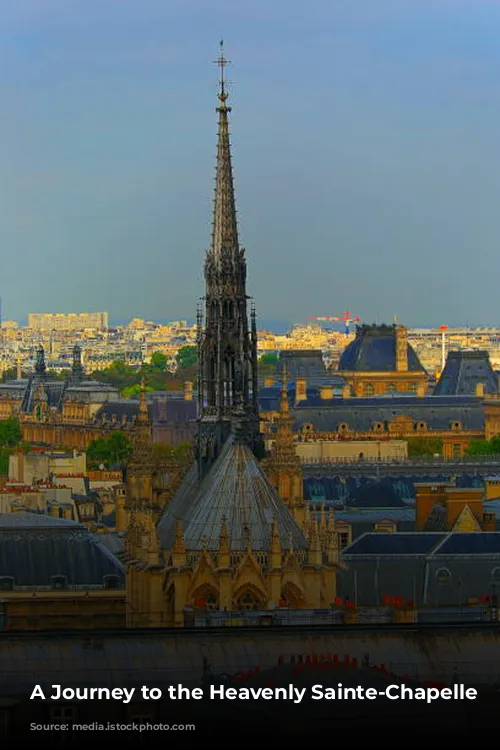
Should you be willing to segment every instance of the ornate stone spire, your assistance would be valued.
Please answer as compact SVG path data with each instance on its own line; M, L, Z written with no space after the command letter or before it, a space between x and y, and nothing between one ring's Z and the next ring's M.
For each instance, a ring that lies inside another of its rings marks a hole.
M72 355L72 364L71 379L74 381L80 381L83 377L84 372L83 368L82 359L82 350L78 343L76 343L73 348Z
M184 541L184 533L182 520L178 520L176 523L176 530L175 541L172 552L173 566L177 568L185 566L187 561L185 544Z
M227 103L228 96L224 74L227 62L221 41L220 57L216 60L221 72L220 79L218 115L218 142L211 246L206 255L205 266L206 293L204 322L202 311L198 310L198 396L199 424L196 446L199 476L204 477L220 453L222 446L230 435L232 416L235 411L243 412L246 425L246 443L260 459L264 453L258 414L256 336L253 313L249 316L247 306L245 253L239 244L230 148L228 115L231 110Z
M136 465L149 466L152 462L152 427L149 417L144 376L141 381L139 399L139 406L138 413L132 437L133 450L129 461L129 465Z
M44 349L42 345L39 345L36 350L36 355L35 370L36 376L41 377L45 377L46 373L46 367Z

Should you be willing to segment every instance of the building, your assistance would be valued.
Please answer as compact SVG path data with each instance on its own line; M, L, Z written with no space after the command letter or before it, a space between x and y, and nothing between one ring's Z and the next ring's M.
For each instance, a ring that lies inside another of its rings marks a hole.
M340 357L338 372L350 387L354 395L367 397L388 393L417 393L422 396L427 392L428 376L413 348L408 342L408 330L405 326L372 325L362 325L357 327L355 339L346 347Z
M493 370L490 360L488 351L460 350L448 352L444 369L433 391L434 395L452 395L499 394L499 383L498 374Z
M109 328L108 312L96 312L94 313L69 313L65 314L59 313L52 314L46 313L39 314L35 313L30 313L28 317L28 328L43 331L81 331L89 329L105 330Z
M500 532L482 533L411 532L385 533L375 532L362 535L343 551L341 559L346 565L339 571L338 582L339 596L351 600L359 606L379 606L386 601L398 600L403 610L406 604L413 613L415 607L460 607L466 605L478 605L490 597L497 596L500 584ZM425 615L419 614L419 619L425 621Z
M124 627L125 611L125 582L123 565L82 525L73 521L35 513L19 512L0 516L0 584L2 617L7 630L58 630Z
M150 480L143 477L130 485L134 507L130 514L126 540L127 590L127 625L153 627L161 625L184 626L198 609L204 612L262 610L271 609L285 602L296 609L328 607L334 598L337 560L337 539L333 524L323 529L306 517L303 496L303 484L298 461L293 455L293 439L286 451L281 440L273 458L266 465L271 481L258 461L265 456L258 405L257 359L257 333L255 311L247 309L246 258L239 244L230 151L227 94L222 76L218 108L219 127L212 241L205 262L205 315L198 313L198 419L194 462L155 528ZM290 436L287 402L283 403L281 437ZM140 468L151 476L152 468L147 457ZM279 497L277 486L288 502ZM224 71L225 58L219 58Z

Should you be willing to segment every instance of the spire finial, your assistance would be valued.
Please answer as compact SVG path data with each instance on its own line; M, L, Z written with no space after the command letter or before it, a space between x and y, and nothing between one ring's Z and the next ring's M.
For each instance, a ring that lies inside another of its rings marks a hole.
M231 62L227 60L224 54L224 41L220 40L219 44L220 48L220 54L216 61L213 61L218 65L220 69L220 90L218 96L223 106L224 106L228 96L225 86L226 82L225 81L224 73L225 67Z

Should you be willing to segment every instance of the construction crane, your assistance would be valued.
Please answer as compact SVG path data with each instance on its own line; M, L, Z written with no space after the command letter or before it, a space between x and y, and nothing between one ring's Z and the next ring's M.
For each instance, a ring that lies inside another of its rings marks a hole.
M354 316L350 311L345 311L342 316L326 317L309 317L309 321L322 322L343 322L345 325L345 333L348 334L350 333L350 325L361 321L361 318L358 316Z

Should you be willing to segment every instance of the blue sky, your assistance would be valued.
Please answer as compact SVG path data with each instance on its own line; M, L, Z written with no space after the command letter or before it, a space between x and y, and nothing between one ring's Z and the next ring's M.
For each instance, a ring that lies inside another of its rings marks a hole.
M260 318L301 322L309 316L335 315L348 308L367 322L391 322L394 315L409 325L500 325L497 308L500 236L500 153L498 135L500 112L500 0L252 0L3 0L0 18L0 239L2 250L1 296L4 317L24 319L28 313L108 310L113 320L190 318L203 291L202 260L209 240L215 156L218 39L224 38L230 66L233 154L241 239L249 261L248 285Z

